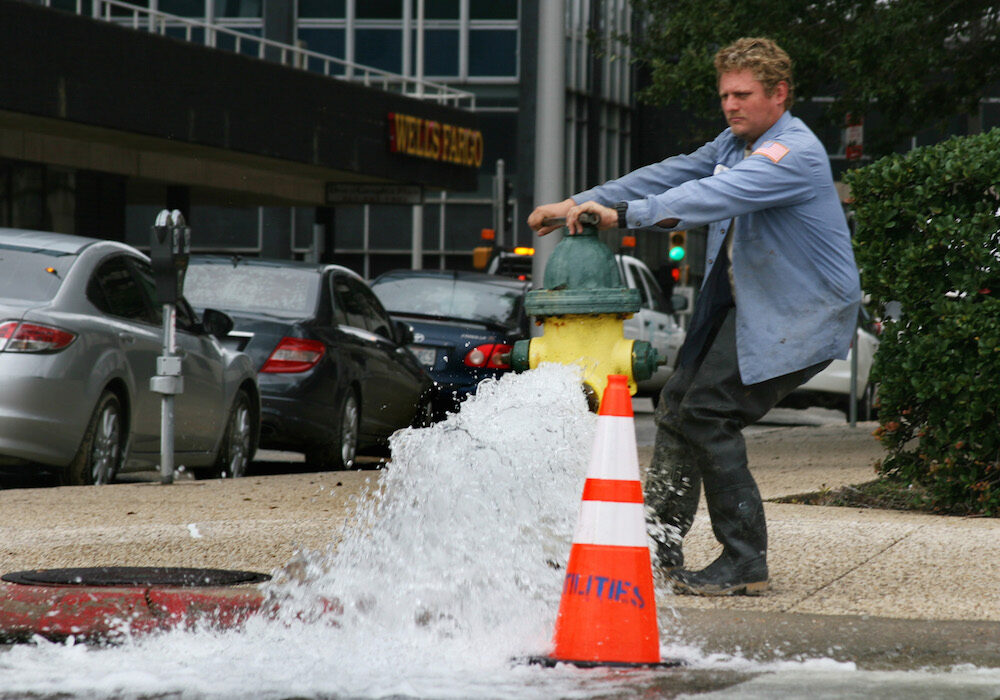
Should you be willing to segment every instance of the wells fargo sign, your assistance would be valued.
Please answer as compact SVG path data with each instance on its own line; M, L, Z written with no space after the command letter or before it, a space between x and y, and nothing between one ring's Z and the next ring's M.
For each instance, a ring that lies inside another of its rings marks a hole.
M438 122L400 113L388 113L390 151L423 158L477 168L481 165L483 158L483 137L481 131Z

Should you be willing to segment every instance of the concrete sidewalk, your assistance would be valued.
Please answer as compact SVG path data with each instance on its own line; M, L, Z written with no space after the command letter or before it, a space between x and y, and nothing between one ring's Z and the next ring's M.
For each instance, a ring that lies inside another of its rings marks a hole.
M269 572L287 563L297 549L321 549L336 541L337 532L368 482L379 478L377 470L250 477L238 480L182 481L170 487L146 483L1 491L0 572L84 566L125 566L198 567ZM773 590L763 597L699 598L665 595L658 600L665 618L674 608L682 619L712 621L714 614L737 610L744 617L808 621L807 626L822 627L822 620L867 619L1000 622L1000 598L995 591L1000 575L1000 520L968 519L865 509L807 506L766 502ZM871 435L876 424L842 424L769 429L747 438L751 466L765 499L868 481L883 450ZM684 546L689 566L709 564L718 550L703 510ZM0 589L0 633L4 611L14 605L9 583ZM649 463L651 447L640 448L640 464Z
M828 615L858 615L899 619L1000 621L1000 597L996 588L1000 575L1000 519L954 517L861 508L827 507L765 502L769 533L769 564L773 588L766 596L711 599L678 596L660 602L680 608L737 610ZM747 437L749 461L765 500L864 482L875 478L874 465L885 453L871 434L877 423L860 423L854 429L845 424L777 429ZM711 562L719 552L703 504L685 544L686 563L696 568Z

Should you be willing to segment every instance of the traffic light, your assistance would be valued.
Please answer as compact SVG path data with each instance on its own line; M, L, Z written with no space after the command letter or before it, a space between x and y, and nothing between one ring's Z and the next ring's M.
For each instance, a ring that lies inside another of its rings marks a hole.
M665 298L668 303L672 296L675 285L679 283L681 279L681 274L680 263L674 261L668 260L657 269L655 275L656 279L660 286Z
M670 233L668 256L670 260L678 263L683 260L686 254L686 231L681 230Z

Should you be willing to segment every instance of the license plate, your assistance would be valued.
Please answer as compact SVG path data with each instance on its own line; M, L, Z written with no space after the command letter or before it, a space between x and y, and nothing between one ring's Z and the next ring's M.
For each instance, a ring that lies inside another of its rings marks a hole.
M436 351L434 348L417 346L410 346L414 354L419 362L426 367L431 368L435 365L436 359Z

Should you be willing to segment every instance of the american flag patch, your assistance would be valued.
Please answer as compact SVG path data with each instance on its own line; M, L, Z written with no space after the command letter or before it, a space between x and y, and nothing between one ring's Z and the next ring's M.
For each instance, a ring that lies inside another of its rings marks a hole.
M753 151L752 155L764 155L775 163L777 163L790 151L787 147L775 141L767 141L760 147Z

